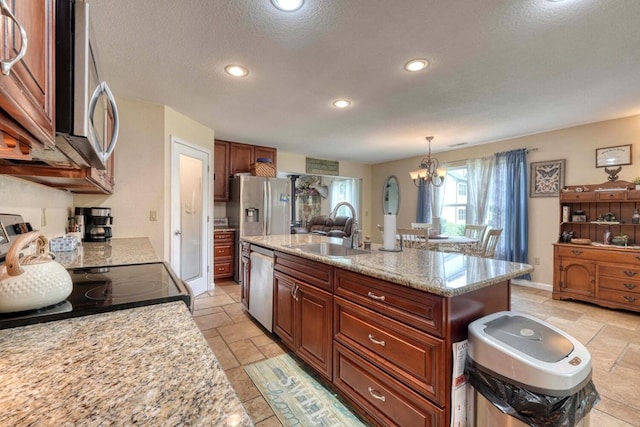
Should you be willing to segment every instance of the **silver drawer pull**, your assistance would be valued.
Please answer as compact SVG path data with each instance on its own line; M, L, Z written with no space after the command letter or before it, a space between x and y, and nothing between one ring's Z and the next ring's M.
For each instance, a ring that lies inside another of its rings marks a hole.
M368 387L368 390L371 396L376 399L379 400L384 401L382 402L386 401L386 397L370 387Z
M386 344L384 340L377 340L372 334L368 334L368 339L373 343L377 345L383 346L387 345Z
M631 303L635 302L637 299L636 297L628 296L624 296L623 298L626 302Z
M637 285L635 284L628 283L624 283L624 286L628 289L630 290L636 288Z
M378 296L373 293L374 292L369 291L367 295L371 298L377 300L381 301L385 301L385 296Z
M624 271L624 274L629 277L633 277L637 275L639 273L635 271Z

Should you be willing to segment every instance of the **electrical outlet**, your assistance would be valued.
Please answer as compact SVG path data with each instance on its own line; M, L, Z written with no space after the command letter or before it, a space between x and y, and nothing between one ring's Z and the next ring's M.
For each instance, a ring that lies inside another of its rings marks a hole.
M153 210L151 210L149 214L149 220L152 221L157 221L157 211Z
M533 260L533 265L540 265L540 258L538 257L534 257Z

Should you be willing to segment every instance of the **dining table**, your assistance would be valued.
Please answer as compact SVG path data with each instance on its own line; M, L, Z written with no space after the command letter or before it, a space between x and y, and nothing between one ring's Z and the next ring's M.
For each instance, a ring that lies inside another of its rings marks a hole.
M479 239L463 236L451 235L453 236L441 235L434 236L430 236L428 242L428 249L436 251L451 251L464 252L469 250L478 243Z

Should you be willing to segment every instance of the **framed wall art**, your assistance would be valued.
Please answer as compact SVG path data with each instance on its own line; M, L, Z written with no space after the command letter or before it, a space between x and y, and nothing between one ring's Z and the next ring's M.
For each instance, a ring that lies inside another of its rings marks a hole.
M531 170L530 179L530 197L555 197L559 195L560 191L564 186L564 179L565 159L551 161L533 162L530 165Z
M605 167L612 166L629 165L632 163L631 158L631 144L600 148L596 149L596 167Z

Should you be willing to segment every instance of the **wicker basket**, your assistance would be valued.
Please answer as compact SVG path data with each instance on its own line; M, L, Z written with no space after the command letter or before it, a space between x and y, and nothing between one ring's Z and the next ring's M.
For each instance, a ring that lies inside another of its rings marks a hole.
M276 172L274 167L269 163L255 163L251 165L251 173L253 176L272 177L276 177Z

